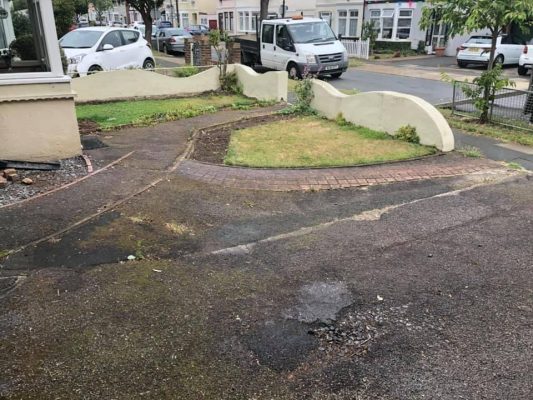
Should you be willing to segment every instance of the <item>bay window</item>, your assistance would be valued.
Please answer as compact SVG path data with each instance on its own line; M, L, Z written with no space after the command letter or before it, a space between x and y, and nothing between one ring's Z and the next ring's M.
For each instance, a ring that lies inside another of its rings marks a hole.
M410 39L413 10L399 10L398 23L396 38L401 39Z

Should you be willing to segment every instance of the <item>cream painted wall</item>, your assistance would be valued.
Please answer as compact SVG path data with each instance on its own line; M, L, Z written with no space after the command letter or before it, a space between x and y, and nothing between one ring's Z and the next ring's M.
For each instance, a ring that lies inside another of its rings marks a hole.
M185 78L174 78L143 70L121 70L109 72L102 72L84 77L73 79L72 88L77 94L77 102L81 103L88 102L120 100L138 98L183 96L213 91L220 89L219 74L218 68L214 67L199 74ZM287 95L288 80L286 72L270 72L263 74L258 74L250 68L242 65L228 65L228 72L236 70L244 95L263 100L287 100Z
M338 91L328 83L318 80L313 80L314 97L312 107L326 117L332 119L341 114L348 121L374 130L381 131L394 135L401 126L411 125L415 127L420 138L421 144L433 146L442 151L452 151L454 147L454 135L447 122L439 111L426 101L417 97L394 92L369 92L349 96Z

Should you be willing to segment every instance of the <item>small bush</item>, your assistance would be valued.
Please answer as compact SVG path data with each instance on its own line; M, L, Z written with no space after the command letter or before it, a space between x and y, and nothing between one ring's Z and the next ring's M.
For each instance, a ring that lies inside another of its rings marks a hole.
M336 115L335 122L340 126L346 126L351 125L351 123L347 121L344 117L342 113L340 113Z
M479 158L483 157L483 155L481 151L477 148L472 146L465 146L457 150L460 153L464 156L467 157L475 158Z
M375 51L378 52L391 51L395 51L410 50L411 48L411 42L403 42L383 40L377 40L375 46Z
M30 33L29 35L23 35L16 39L11 42L9 48L18 56L23 60L36 60L37 56L35 51L35 47L33 37Z
M411 143L418 144L420 143L420 139L417 133L416 128L410 125L408 125L400 128L396 133L395 138L399 140L405 141Z
M192 76L197 74L201 71L198 67L194 66L186 66L184 67L180 67L173 70L173 73L174 77L181 78Z
M220 80L221 82L221 87L222 91L229 93L242 94L242 87L239 82L237 76L238 75L234 72L233 72L225 74Z

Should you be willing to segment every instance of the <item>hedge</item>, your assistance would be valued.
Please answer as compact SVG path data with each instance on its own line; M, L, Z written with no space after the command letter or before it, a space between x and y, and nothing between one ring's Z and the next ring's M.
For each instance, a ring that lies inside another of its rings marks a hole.
M389 41L377 40L375 44L374 50L375 52L386 51L392 52L397 51L407 51L411 50L411 42L399 41Z

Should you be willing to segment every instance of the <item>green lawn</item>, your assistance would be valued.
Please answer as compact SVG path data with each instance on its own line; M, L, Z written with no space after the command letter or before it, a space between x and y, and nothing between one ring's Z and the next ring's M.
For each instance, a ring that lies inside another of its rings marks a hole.
M153 100L124 101L100 104L77 105L76 110L78 120L89 120L95 122L105 131L123 126L143 126L161 122L193 117L207 113L212 113L226 107L243 108L261 104L261 102L238 95L213 95L190 98Z
M395 140L387 134L352 125L341 126L335 122L315 117L301 117L290 120L284 120L235 131L232 135L224 162L228 165L233 165L255 167L318 167L354 165L406 159L432 154L437 151L433 148Z
M447 109L440 109L441 112L447 120L450 126L468 133L487 136L507 142L512 142L533 147L533 133L515 128L509 128L504 126L492 124L478 124L475 119L451 114L451 110Z

